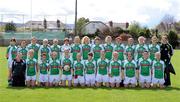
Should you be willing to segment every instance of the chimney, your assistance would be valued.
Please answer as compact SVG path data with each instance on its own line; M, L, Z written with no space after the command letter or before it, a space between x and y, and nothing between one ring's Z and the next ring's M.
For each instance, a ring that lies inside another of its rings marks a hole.
M109 26L112 27L113 27L113 22L111 21L109 21Z

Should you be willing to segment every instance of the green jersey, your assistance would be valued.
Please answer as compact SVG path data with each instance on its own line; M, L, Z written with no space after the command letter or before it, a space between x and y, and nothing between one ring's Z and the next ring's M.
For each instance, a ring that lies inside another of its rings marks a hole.
M72 58L70 56L66 57L64 57L66 56L62 57L61 64L63 71L63 75L71 75L72 73L71 74L71 70L73 63ZM68 65L70 67L68 69L64 69L64 65L65 66Z
M91 45L89 44L83 44L82 47L82 52L83 60L87 60L88 58L88 53L91 52Z
M135 46L133 45L127 45L125 48L125 54L128 55L126 54L130 52L132 55L134 59ZM126 59L127 59L127 58L126 57Z
M8 60L12 60L15 59L18 51L18 48L15 46L8 46L7 50Z
M84 74L84 62L82 61L74 61L74 66L73 64L74 70L74 75L83 76Z
M116 76L120 76L121 68L121 62L120 61L116 61L112 60L110 63L110 72L111 76L114 76L112 77Z
M112 58L113 48L113 44L104 44L105 55L105 59L106 58L109 60L113 59Z
M130 78L135 77L137 65L135 61L133 60L131 61L125 60L123 64L123 67L125 72L125 76Z
M50 55L51 51L49 47L47 46L42 45L40 48L41 59L42 59L42 55L45 54L46 56L46 60L49 61L50 59Z
M60 55L61 47L58 45L53 45L50 47L51 51L52 52L56 52L57 54L57 58L55 59L60 60Z
M148 51L148 46L144 44L143 45L139 44L136 46L136 50L135 48L136 55L135 59L138 60L143 57L142 56L142 55L144 51Z
M27 55L28 49L25 47L20 47L19 49L18 47L18 52L22 53L22 59L25 60L27 59Z
M49 69L50 67L49 71L50 69L50 75L59 75L60 70L59 72L60 64L58 61L59 60L51 60L49 64Z
M140 75L145 76L150 76L151 74L152 61L149 59L144 59L142 58L139 60L138 67L139 65Z
M100 54L103 49L104 48L100 45L95 45L97 44L93 45L92 49L94 54L94 60L96 61L100 58Z
M165 66L164 62L160 60L161 61L154 60L153 63L152 67L153 71L153 77L159 79L163 79L164 77L164 72Z
M39 64L40 74L48 74L48 67L49 65L47 61L43 61Z
M77 54L82 52L82 48L80 44L73 44L71 50L72 48L72 57L75 62L77 60L76 55L77 57Z
M85 63L85 70L86 74L95 74L96 68L96 62L94 60L88 61L90 60L86 60Z
M28 50L33 49L34 51L34 57L37 61L38 59L38 53L40 46L39 44L30 44L27 46Z
M116 44L114 47L114 51L118 52L118 60L119 60L123 61L124 59L125 46L122 44Z
M160 47L158 44L154 45L154 44L150 44L149 46L150 58L152 61L155 60L155 53L160 51Z
M97 73L101 75L107 75L108 73L109 63L108 59L100 59L102 58L98 59L97 64Z
M32 76L36 75L36 70L37 60L34 58L28 58L26 61L26 75L28 76Z

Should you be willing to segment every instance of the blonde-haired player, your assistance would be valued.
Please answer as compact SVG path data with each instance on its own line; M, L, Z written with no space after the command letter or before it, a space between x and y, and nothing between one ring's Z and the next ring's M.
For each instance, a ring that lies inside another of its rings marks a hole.
M105 39L104 49L105 53L105 58L109 60L113 59L112 58L112 53L114 49L114 45L112 43L112 37L111 36L107 36Z
M62 86L66 86L66 81L68 81L68 86L71 87L72 83L72 78L73 70L72 66L73 68L73 61L71 55L70 57L70 52L68 48L65 48L64 50L64 54L61 59L62 73L61 78L62 82Z
M48 39L43 39L43 45L41 45L39 50L41 58L40 56L41 60L42 59L42 55L46 55L46 59L49 63L51 50L48 44Z
M73 61L77 60L76 57L76 56L78 53L82 53L82 51L81 40L79 36L75 36L74 41L74 42L71 46L72 51L72 55Z
M34 87L36 84L36 77L38 70L38 66L37 61L34 57L34 50L32 49L31 48L28 52L28 57L26 61L26 85L29 87Z
M107 88L108 86L109 88L109 75L108 77L109 69L109 60L105 58L105 52L103 51L101 51L101 57L102 58L98 59L97 63L97 67L96 82L97 82L96 85L97 87L101 87L99 86L103 85L103 82Z
M49 82L51 87L54 86L58 86L60 81L60 63L57 59L57 52L53 51L55 52L51 52L51 59L49 63Z
M84 69L84 62L81 57L81 55L79 52L77 55L77 59L78 60L74 61L73 67L74 71L74 85L76 88L79 83L83 88L85 85L85 78L84 74L85 76Z
M164 76L165 65L164 61L163 61L159 58L161 58L161 53L160 52L156 52L155 55L155 60L153 61L152 70L152 78L153 88L154 86L156 88L158 84L160 88L164 88L164 81L165 83Z
M152 61L155 59L155 53L160 51L160 45L158 43L158 38L155 36L154 35L151 39L151 43L152 42L149 46L150 58Z
M110 79L110 83L111 87L119 87L120 85L120 83L122 79L122 73L121 66L121 62L122 61L118 60L118 52L114 51L116 52L113 52L113 58L110 63L109 75Z
M54 50L57 54L57 59L60 60L61 54L60 56L61 49L60 45L57 44L59 43L58 39L53 39L53 45L49 48L51 48L51 52L54 52Z
M88 58L88 53L91 52L91 48L90 39L88 36L84 36L82 39L82 54L83 60L87 60Z
M139 59L142 58L143 55L142 55L144 51L148 51L149 50L148 47L145 42L146 40L146 38L142 36L141 35L138 39L138 44L136 46L135 51L136 55L135 56L135 60L138 62Z

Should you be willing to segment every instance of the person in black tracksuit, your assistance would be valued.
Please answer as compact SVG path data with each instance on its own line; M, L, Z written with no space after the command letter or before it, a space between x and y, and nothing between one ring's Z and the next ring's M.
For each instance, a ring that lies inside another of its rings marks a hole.
M16 57L17 58L13 60L12 67L12 86L25 86L25 74L26 66L25 61L21 59L21 53L18 53Z
M166 35L163 35L161 38L161 43L160 47L161 59L162 60L164 61L166 66L164 74L165 83L163 84L166 86L170 86L171 85L170 76L170 72L174 74L175 74L174 68L173 67L171 63L171 58L173 54L173 50L172 46L168 43L168 39Z

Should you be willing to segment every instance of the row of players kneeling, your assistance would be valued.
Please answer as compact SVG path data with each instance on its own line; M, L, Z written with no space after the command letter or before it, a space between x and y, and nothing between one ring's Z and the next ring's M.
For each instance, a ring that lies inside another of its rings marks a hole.
M40 74L39 77L38 84L36 85L41 86L51 87L56 86L63 86L63 87L67 85L69 87L73 86L76 87L79 85L82 87L86 87L84 86L91 87L99 87L103 86L110 87L118 87L122 86L127 87L135 87L138 85L140 85L141 88L148 88L153 87L155 88L159 86L160 88L164 88L164 78L156 78L149 76L144 76L140 75L138 79L136 76L131 77L125 76L125 77L106 75L101 75L99 74L95 76L94 74L90 75L86 74L87 75L74 75L76 76L68 75L62 75L60 78L60 75L44 75ZM36 76L27 76L26 79L26 85L29 87L34 87L36 84Z

